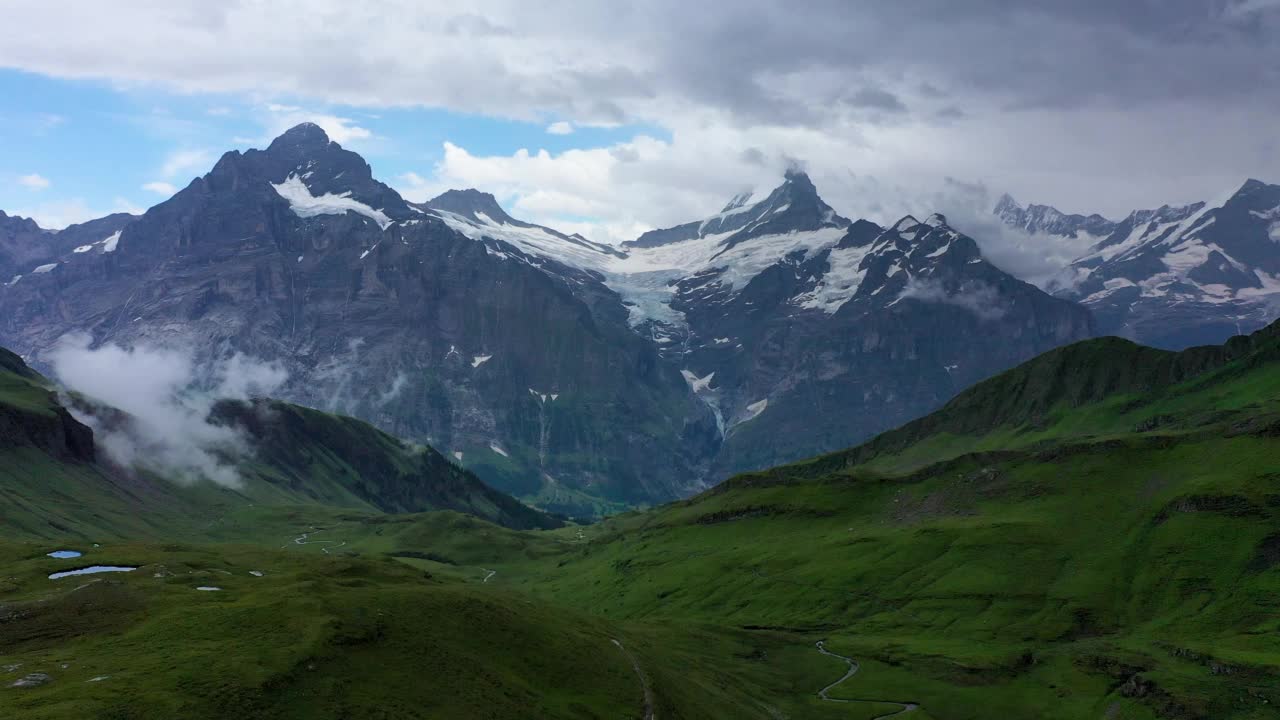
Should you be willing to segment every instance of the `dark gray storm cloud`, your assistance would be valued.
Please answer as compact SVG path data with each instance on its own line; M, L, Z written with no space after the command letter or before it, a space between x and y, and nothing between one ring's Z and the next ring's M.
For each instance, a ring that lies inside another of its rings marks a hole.
M211 4L188 1L107 8L85 2L3 3L7 20L0 32L0 65L72 75L155 80L195 88L299 91L350 103L424 104L517 115L546 111L634 118L651 112L654 99L690 101L728 111L744 121L817 124L869 105L899 113L911 105L904 93L936 97L988 92L1011 107L1054 107L1199 98L1221 100L1278 96L1280 12L1270 0L1028 0L1014 4L1005 0L813 0L803 3L769 0L693 3L665 0L626 4L553 1L535 4L500 1L456 4L448 10L399 1L357 6L345 3ZM151 43L112 43L112 26L146 33ZM304 50L321 46L344 49L321 56ZM58 27L54 36L32 29Z

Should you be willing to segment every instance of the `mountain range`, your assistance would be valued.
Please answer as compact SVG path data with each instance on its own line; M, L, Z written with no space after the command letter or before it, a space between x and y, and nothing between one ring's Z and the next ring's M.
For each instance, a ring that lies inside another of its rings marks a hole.
M687 496L730 476L855 444L939 407L962 389L1054 347L1115 330L1115 305L1143 282L1129 266L1078 260L1081 283L1047 293L989 263L976 242L937 213L884 225L839 216L803 172L788 172L780 186L759 197L744 192L711 217L652 231L618 248L510 217L490 193L454 189L424 203L411 203L374 177L368 163L304 123L259 150L226 153L209 172L140 217L115 216L54 233L6 216L2 258L13 278L0 289L0 341L44 371L52 348L68 333L87 333L96 344L182 346L202 365L237 353L282 364L290 378L278 393L289 402L361 418L394 435L435 447L494 487L547 510L585 516ZM1039 233L1129 234L1105 220L1019 209L1011 200L1002 204L1007 220ZM1189 240L1223 248L1233 261L1272 262L1213 235L1195 210L1183 216ZM1268 196L1262 193L1213 213L1218 225L1256 230ZM1226 303L1177 304L1169 293L1156 304L1220 328ZM1200 288L1216 288L1223 277L1195 273ZM1241 284L1235 302L1259 308ZM1147 306L1132 302L1125 317L1137 318Z
M1251 179L1221 200L1135 211L1117 223L1097 215L1069 215L1045 205L1020 206L1008 194L1002 197L993 211L1004 223L1052 242L1065 238L1088 241L1089 249L1069 265L1062 279L1048 290L1079 302L1094 312L1100 333L1118 335L1167 349L1221 343L1233 335L1250 332L1264 326L1280 313L1280 187Z

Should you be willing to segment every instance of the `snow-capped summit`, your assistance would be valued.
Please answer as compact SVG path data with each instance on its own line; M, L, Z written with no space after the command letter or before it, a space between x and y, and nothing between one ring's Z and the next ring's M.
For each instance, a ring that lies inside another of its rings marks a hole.
M802 256L839 243L850 223L821 199L810 178L802 172L788 171L782 184L756 203L744 204L747 193L740 194L727 204L725 210L706 219L646 233L634 241L622 244L628 255L610 264L609 283L631 307L633 323L641 326L653 320L663 341L672 342L683 334L686 326L680 304L689 302L690 294L716 293L731 296L742 290L755 276L796 253ZM695 277L697 287L688 286Z
M226 153L214 169L212 176L242 174L247 170L265 176L280 196L288 200L300 217L349 212L366 217L385 228L393 222L411 219L413 213L401 196L388 186L374 179L371 168L361 156L332 141L320 126L307 122L295 126L278 137L263 151L251 150L244 154Z
M999 199L993 211L1005 224L1023 230L1032 235L1054 235L1072 238L1082 237L1095 240L1105 237L1113 231L1116 223L1096 214L1086 216L1078 214L1066 214L1051 206L1033 204L1024 208L1017 203L1012 196L1006 193Z
M624 243L625 248L650 248L714 236L730 247L753 237L797 231L813 231L825 228L846 228L850 221L840 216L820 198L813 183L805 173L798 171L788 171L784 176L784 182L759 201L752 203L753 196L749 193L741 193L732 199L721 212L703 220L687 223L674 227L646 232L634 241Z

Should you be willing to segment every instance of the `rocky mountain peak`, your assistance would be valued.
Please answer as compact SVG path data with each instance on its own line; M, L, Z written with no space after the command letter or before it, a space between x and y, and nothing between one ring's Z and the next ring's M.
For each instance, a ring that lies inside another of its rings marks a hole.
M992 212L1007 225L1032 234L1054 235L1072 238L1080 237L1081 233L1096 238L1105 237L1115 230L1117 223L1097 214L1086 215L1065 213L1052 206L1040 204L1031 204L1025 207L1018 204L1011 195L1006 193L999 199Z
M797 170L787 170L784 174L784 186L790 185L793 191L803 192L817 194L817 189L809 177L805 172Z
M494 195L471 188L466 189L451 189L427 201L424 205L432 209L445 211L474 220L478 220L477 213L483 214L494 221L503 224L515 224L514 220L501 208Z
M931 213L923 223L932 227L947 227L948 225L947 218L942 213Z
M1261 188L1274 187L1260 180L1249 177L1237 192L1237 194L1254 191Z
M1275 210L1275 214L1280 215L1280 185L1269 184L1255 179L1248 179L1223 205L1224 209L1239 206L1246 206L1265 215Z
M327 134L319 125L309 122L304 122L291 128L273 140L267 151L280 151L287 148L318 150L322 150L328 146L331 141Z
M16 215L10 216L0 210L0 225L11 231L36 232L41 230L40 226L32 219Z
M753 238L792 232L806 232L829 228L846 228L851 224L849 220L841 216L819 196L816 187L807 174L797 170L788 170L784 175L783 181L761 200L751 203L754 196L750 193L740 193L730 200L721 212L706 219L644 233L636 240L623 243L624 248L652 248L710 235L728 235L723 246L731 247Z
M908 231L921 224L913 215L906 215L889 228L894 232L900 233Z

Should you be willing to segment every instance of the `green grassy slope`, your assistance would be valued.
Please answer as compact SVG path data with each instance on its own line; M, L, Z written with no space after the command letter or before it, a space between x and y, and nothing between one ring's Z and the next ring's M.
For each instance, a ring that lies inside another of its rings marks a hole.
M1194 351L1213 360L1184 371L1172 370L1188 357L1143 350L1119 354L1114 340L1094 341L1033 362L958 399L943 414L898 432L919 433L914 443L896 445L883 437L864 448L734 480L699 497L652 512L621 516L587 529L577 546L544 560L493 564L506 581L546 600L630 621L712 624L724 628L782 628L829 640L829 647L866 663L852 697L919 700L934 717L1264 718L1280 701L1280 356L1274 327L1231 349ZM1039 411L985 414L992 404L1017 395L1040 397ZM1144 373L1131 367L1148 353L1165 367Z

